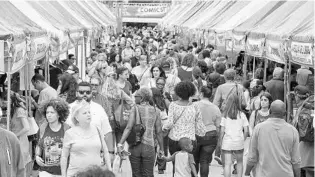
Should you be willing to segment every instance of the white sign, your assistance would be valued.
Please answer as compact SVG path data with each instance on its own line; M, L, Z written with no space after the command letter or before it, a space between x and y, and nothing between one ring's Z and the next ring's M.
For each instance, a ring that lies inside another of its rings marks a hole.
M233 46L233 51L239 52L240 51L245 51L245 37L247 36L243 35L237 35L233 34L232 38Z
M262 56L264 49L264 43L265 39L264 38L260 39L254 39L248 38L246 42L246 50L248 54L256 57L262 57Z
M291 50L292 60L293 62L305 65L313 65L314 62L312 58L313 53L312 52L312 44L310 43L292 42L290 52Z
M4 63L4 41L2 40L0 40L0 73L5 72Z
M10 71L10 73L14 73L21 69L25 64L25 59L26 47L26 43L25 41L19 44L15 45L15 51L13 57L12 67Z
M266 58L269 58L267 59L280 63L284 63L282 64L286 63L284 61L283 51L281 50L283 50L281 41L276 41L266 40L266 45L265 43L266 49Z

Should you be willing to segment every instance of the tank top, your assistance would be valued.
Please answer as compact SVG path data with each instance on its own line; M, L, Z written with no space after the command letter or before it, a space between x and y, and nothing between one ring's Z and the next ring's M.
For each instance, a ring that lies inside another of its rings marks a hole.
M188 152L180 151L175 155L175 172L174 177L190 177L191 175L191 169L189 163L189 154Z
M270 114L266 116L261 115L259 110L256 110L255 115L254 127L258 124L264 122L266 120L270 117Z
M192 71L188 71L183 69L182 67L178 67L178 76L181 81L191 81L192 83L193 79L192 76Z

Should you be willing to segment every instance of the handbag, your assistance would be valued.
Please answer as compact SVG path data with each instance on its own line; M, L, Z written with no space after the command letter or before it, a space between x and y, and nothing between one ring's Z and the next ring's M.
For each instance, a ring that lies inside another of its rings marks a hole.
M142 140L142 137L146 130L146 128L142 121L141 115L139 111L137 106L135 106L136 115L135 113L136 119L136 123L133 127L126 141L129 145L130 146L136 146L140 144Z
M129 114L126 113L126 110L131 109L124 103L124 99L123 101L122 97L123 92L121 95L121 99L119 100L119 104L117 108L114 111L114 107L112 107L113 117L113 122L111 122L112 129L116 131L114 132L123 132L127 125L129 118Z
M102 160L102 161L101 165L104 166L105 166L106 162L104 152L104 144L103 143L101 134L99 129L96 127L96 129L97 129L101 144L101 147L100 156Z
M28 136L33 135L38 133L39 128L34 118L35 117L29 117L27 118L29 125L29 130L27 134Z

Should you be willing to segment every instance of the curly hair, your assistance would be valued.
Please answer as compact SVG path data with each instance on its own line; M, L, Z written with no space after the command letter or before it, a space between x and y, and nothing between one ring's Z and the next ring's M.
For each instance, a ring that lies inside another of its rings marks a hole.
M78 85L76 80L71 74L65 73L58 77L60 78L57 78L61 81L62 85L60 92L60 94L62 94L66 93L67 95L66 101L69 103L73 103L76 99L76 91L77 85Z
M61 123L65 122L69 115L69 106L67 102L61 99L53 99L45 103L44 104L40 109L40 110L45 117L46 117L46 114L47 108L51 106L57 113L59 117L58 121Z
M11 99L11 110L10 115L11 113L11 119L14 115L14 114L19 107L20 109L20 107L24 109L25 111L26 109L26 108L24 104L20 104L24 102L25 101L20 98L18 93L13 92L10 97Z
M145 102L153 103L153 98L152 100L153 95L151 89L147 87L143 87L139 89L136 93L137 96L138 94L141 98L140 103Z
M181 82L176 85L174 90L176 95L179 97L183 100L187 100L194 95L195 95L196 91L196 88L193 83L192 83L188 81L183 81Z
M193 54L189 54L185 55L185 56L182 61L182 64L183 66L192 67L195 60L195 58Z
M79 177L115 177L114 173L108 170L105 170L101 168L98 166L91 166L90 168L86 169L83 171L79 172L76 176Z

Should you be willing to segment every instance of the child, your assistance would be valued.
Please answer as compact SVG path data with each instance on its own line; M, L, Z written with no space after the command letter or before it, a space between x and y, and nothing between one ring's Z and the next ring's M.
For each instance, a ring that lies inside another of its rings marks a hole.
M244 142L248 134L249 128L249 124L245 114L242 112L240 99L238 93L232 93L227 97L225 110L224 108L223 113L223 117L221 121L221 129L220 136L218 144L221 147L224 164L224 177L231 177L231 166L233 163L233 156L237 157L236 158L237 164L237 176L242 177L243 171L243 162Z
M192 152L193 148L192 141L188 138L184 137L179 140L179 145L181 149L182 150L175 153L170 157L164 157L162 158L168 162L171 161L175 162L175 167L174 165L175 171L174 177L187 177L191 176L192 173L194 177L198 177L197 172L195 166L194 158L192 154L189 154Z

